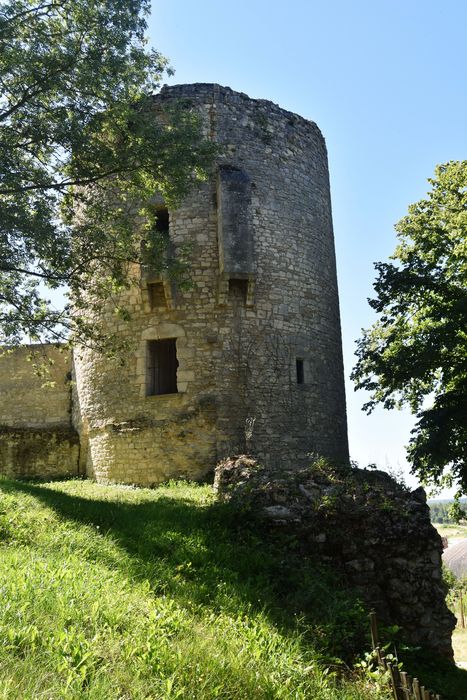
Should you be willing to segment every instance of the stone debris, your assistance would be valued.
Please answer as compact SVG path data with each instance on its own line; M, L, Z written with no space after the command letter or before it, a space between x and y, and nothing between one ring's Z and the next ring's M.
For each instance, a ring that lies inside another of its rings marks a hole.
M247 518L249 512L270 528L285 528L294 535L292 539L303 554L315 556L343 571L350 586L356 588L369 609L375 609L381 622L402 627L406 642L426 647L452 659L451 635L456 620L446 605L441 573L442 540L431 523L424 490L420 488L412 492L381 471L331 467L319 460L307 469L275 472L261 468L251 457L243 455L225 460L217 465L215 473L215 488L219 498L239 506Z

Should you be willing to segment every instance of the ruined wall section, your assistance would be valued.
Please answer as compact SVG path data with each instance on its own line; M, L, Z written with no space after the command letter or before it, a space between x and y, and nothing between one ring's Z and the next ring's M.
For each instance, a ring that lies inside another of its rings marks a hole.
M124 300L132 315L130 323L118 321L109 309L96 321L103 329L116 330L135 346L124 367L84 349L76 357L77 421L82 437L88 439L87 473L100 479L152 485L170 477L201 478L223 456L247 449L264 461L295 465L305 463L311 450L342 461L348 457L339 317L326 148L317 125L267 102L215 85L196 84L164 88L155 103L178 99L201 114L207 134L222 146L218 164L208 181L197 186L176 211L170 211L170 239L177 251L189 243L191 288L180 291L162 279L166 301L151 309L148 287L150 276L135 277L135 284ZM176 394L146 396L149 341L176 338L178 363ZM302 383L297 383L297 359L302 363Z
M77 434L71 425L71 355L69 351L49 345L19 347L0 355L0 473L14 477L54 478L71 475L77 475L79 447Z
M398 640L452 658L451 636L456 620L446 605L441 562L442 544L440 536L432 525L424 491L421 487L413 491L398 483L385 472L345 468L335 470L321 460L303 470L283 470L279 473L257 468L258 464L251 458L241 456L235 459L228 459L217 465L214 485L220 499L227 500L240 509L240 517L247 519L253 517L257 527L263 525L265 534L274 537L276 533L287 534L292 556L307 557L338 572L339 578L358 594L369 610L375 610L381 622L402 628Z

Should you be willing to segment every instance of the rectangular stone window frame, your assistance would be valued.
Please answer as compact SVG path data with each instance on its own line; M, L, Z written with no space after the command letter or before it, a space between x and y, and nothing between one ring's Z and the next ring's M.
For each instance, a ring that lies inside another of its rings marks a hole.
M156 231L165 235L168 237L170 229L170 217L168 209L165 205L158 205L154 208L155 222L154 227Z
M146 280L143 290L145 294L145 300L146 311L151 312L165 310L172 308L172 298L170 281L160 278Z
M219 166L216 183L218 237L219 268L221 273L231 278L252 276L255 271L255 259L253 221L251 197L252 187L252 182L247 172L231 164L225 163Z
M148 340L146 353L147 361L146 386L146 396L152 396L178 394L177 377L178 364L176 338L166 338L156 340Z
M181 325L166 321L162 321L148 326L141 335L135 354L136 366L135 380L139 387L139 398L145 401L167 402L180 401L189 390L190 385L195 379L195 371L191 368L193 355L193 350L189 347L184 329ZM177 394L147 394L148 362L148 341L167 339L176 339L176 354L178 363L177 372Z
M241 301L243 305L246 305L247 296L248 292L248 280L239 278L229 278L229 301L234 302L237 300Z
M255 279L253 275L232 275L220 274L218 282L218 306L227 306L233 302L236 295L233 293L237 290L241 290L241 295L239 294L237 298L242 298L245 308L253 308L255 304L254 296L255 292Z
M297 356L296 361L296 376L297 384L302 386L305 382L304 374L304 359Z
M170 240L170 215L167 207L163 204L158 204L150 207L151 211L152 211L151 222L146 222L152 224L146 235L147 239L151 237L151 232L156 232L169 246ZM141 243L142 252L148 244L148 240L144 239Z
M252 202L252 190L253 184L247 172L232 164L224 163L219 167L217 174L216 192L217 210L217 236L219 261L218 306L227 306L233 303L238 305L238 301L243 297L245 307L254 307L254 282L256 274L256 267ZM232 287L243 288L241 294L228 294Z

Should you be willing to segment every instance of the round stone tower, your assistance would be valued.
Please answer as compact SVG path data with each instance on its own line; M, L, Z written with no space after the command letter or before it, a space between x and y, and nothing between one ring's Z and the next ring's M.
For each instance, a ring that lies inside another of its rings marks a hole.
M83 470L101 480L151 485L175 477L202 478L221 457L247 451L269 466L300 467L310 461L310 452L340 461L348 459L341 339L326 146L317 125L264 100L256 100L218 85L198 84L164 87L155 102L185 98L202 115L208 135L222 147L214 177L197 187L175 212L158 207L158 227L166 233L174 250L189 243L191 287L181 292L170 280L143 272L139 285L127 292L132 321L116 324L109 314L107 327L132 340L136 347L123 367L88 349L75 354L76 387L74 405L75 423L81 435Z

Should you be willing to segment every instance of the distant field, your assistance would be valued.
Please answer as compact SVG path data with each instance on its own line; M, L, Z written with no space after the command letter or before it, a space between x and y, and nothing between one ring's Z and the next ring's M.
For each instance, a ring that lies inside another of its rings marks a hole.
M467 629L462 629L461 627L457 627L454 631L453 636L453 646L456 663L462 663L467 665Z
M448 537L448 539L460 539L467 538L467 524L463 524L455 525L448 524L432 523L442 537Z

